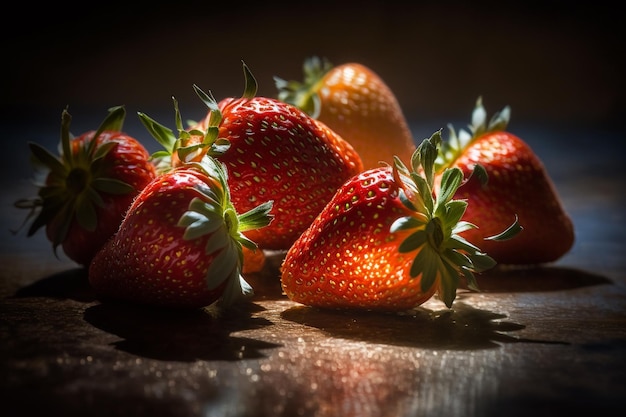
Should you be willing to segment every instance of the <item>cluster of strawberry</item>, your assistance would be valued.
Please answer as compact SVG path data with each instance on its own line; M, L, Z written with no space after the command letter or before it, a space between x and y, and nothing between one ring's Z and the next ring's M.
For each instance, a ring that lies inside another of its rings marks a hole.
M399 311L416 307L436 294L450 308L462 277L471 289L477 289L474 275L499 263L528 265L552 262L567 252L574 242L573 227L540 160L521 139L506 131L508 107L489 121L479 99L468 131L453 132L445 142L439 130L416 146L395 95L371 69L356 63L335 66L314 57L305 62L305 83L276 78L277 98L258 97L256 80L244 63L245 87L242 97L217 100L194 85L195 91L208 108L206 117L185 127L174 99L176 132L139 112L139 119L164 149L150 155L139 141L123 133L124 107L112 108L98 130L71 137L69 112L63 111L60 156L55 155L31 142L32 159L48 170L36 198L19 200L15 206L30 209L34 219L28 231L29 236L44 226L55 251L60 246L68 257L87 268L91 287L103 298L169 307L200 308L214 304L225 307L253 292L243 275L262 269L266 250L285 252L280 274L283 290L290 299L311 306Z

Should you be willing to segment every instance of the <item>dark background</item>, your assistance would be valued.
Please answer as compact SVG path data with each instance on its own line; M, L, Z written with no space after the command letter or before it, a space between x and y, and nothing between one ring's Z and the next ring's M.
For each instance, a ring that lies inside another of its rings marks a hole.
M30 130L38 141L49 133L57 140L61 110L68 104L76 134L82 129L95 128L110 106L124 104L128 109L127 130L152 143L135 115L142 110L170 127L174 127L172 95L178 99L184 118L198 118L206 109L191 88L194 83L218 97L239 96L243 90L242 59L246 62L258 79L260 95L275 95L273 75L300 80L302 60L311 55L325 56L336 64L355 61L368 65L383 77L398 97L408 119L421 132L430 133L448 122L468 122L476 98L481 95L490 114L509 104L512 108L511 130L522 124L614 128L620 125L626 109L624 90L624 49L621 13L608 6L608 2L531 1L527 2L405 2L383 1L337 2L318 1L309 5L295 2L263 2L253 5L237 2L170 2L166 4L120 3L115 1L72 5L57 2L36 8L26 3L15 5L17 10L4 18L13 22L3 27L4 69L1 110L6 135Z

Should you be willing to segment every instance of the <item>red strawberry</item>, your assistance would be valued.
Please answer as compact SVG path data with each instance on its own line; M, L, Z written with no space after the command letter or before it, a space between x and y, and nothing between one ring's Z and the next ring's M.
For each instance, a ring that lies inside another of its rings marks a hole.
M279 92L278 98L299 107L328 126L351 144L360 156L366 169L380 166L380 161L391 163L394 156L398 156L403 162L408 163L416 147L410 130L400 105L394 93L378 74L363 64L351 62L336 66L317 57L312 57L304 61L304 82L288 81L275 77L276 86Z
M228 181L233 204L238 211L246 211L263 201L272 200L274 204L274 220L268 227L247 232L248 237L263 249L276 250L286 250L309 225L343 182L363 169L362 162L352 146L322 123L312 118L296 107L272 98L256 97L257 83L245 64L246 88L242 98L227 97L219 102L194 85L196 92L209 108L208 116L196 126L189 130L183 129L180 114L176 108L178 135L141 113L140 117L146 127L166 149L157 156L164 157L171 153L173 160L194 160L202 156L203 152L215 156L227 166L229 173Z
M71 118L66 108L62 114L61 155L57 157L36 143L29 144L35 162L42 165L47 171L45 182L39 185L38 198L18 200L15 205L20 208L29 208L31 212L27 219L37 214L28 231L28 236L32 236L36 231L45 226L48 239L52 242L54 252L60 244L66 256L85 267L101 247L117 230L128 208L139 191L155 177L156 173L148 152L140 142L121 131L126 111L120 106L111 109L97 131L88 131L73 139L69 131Z
M496 263L490 257L462 238L459 233L476 226L460 220L468 203L451 199L464 178L458 167L447 170L442 176L440 189L434 189L434 164L441 141L440 131L429 139L425 139L413 155L411 172L397 157L392 165L368 170L346 182L315 220L288 251L281 268L281 280L284 292L294 301L316 307L398 311L413 308L425 302L437 292L440 298L448 307L452 305L461 275L467 279L469 288L476 289L474 273L491 267ZM517 231L515 226L505 234L491 238L496 239L505 238Z
M556 189L544 165L528 144L518 137L506 130L510 116L510 107L506 107L487 123L486 112L479 97L473 114L469 133L462 130L457 134L452 128L450 139L444 145L443 157L439 161L439 170L451 166L459 167L466 175L479 163L488 174L489 180L485 185L475 177L458 190L455 198L468 200L469 205L463 219L481 226L477 229L468 230L463 236L469 241L476 244L502 228L516 216L524 230L519 236L506 242L484 242L481 247L500 264L540 264L555 261L570 250L574 241L574 227L561 202Z
M172 170L158 177L143 189L132 204L119 230L96 256L88 269L90 283L100 296L142 304L176 308L201 308L219 300L224 307L253 290L242 277L243 247L255 251L256 245L244 236L242 232L265 226L270 222L271 202L266 202L239 216L231 204L225 169L212 158L206 157L199 163L192 163Z

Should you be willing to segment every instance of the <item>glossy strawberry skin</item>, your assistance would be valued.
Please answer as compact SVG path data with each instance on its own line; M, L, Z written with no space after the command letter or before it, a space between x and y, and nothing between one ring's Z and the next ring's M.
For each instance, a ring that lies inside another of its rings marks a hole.
M433 296L437 289L437 284L425 291L421 290L421 276L410 278L409 270L417 252L399 253L398 248L408 232L389 233L389 228L394 221L408 213L398 197L398 188L394 182L390 167L380 167L366 171L346 182L312 224L300 237L288 251L281 268L281 281L284 291L291 300L307 305L327 308L393 311L409 309L424 302Z
M565 254L572 246L575 238L573 224L559 199L557 191L543 164L526 142L517 136L505 131L488 132L476 139L453 164L467 174L474 165L481 164L488 174L488 183L483 186L476 178L472 178L458 190L455 198L466 199L469 204L463 219L481 226L479 228L466 231L463 235L466 239L482 248L500 264L541 264L555 261ZM497 242L483 239L501 231L517 216L524 230L513 239Z
M118 232L95 257L89 268L89 279L92 286L100 296L137 303L175 308L199 308L211 304L221 296L225 283L212 290L208 289L205 278L208 269L215 256L205 254L205 245L209 236L193 240L185 240L183 236L185 229L177 226L177 222L187 209L190 201L195 197L203 197L198 189L206 188L206 184L212 180L194 170L181 168L162 175L147 185L131 206Z
M380 167L380 161L391 164L395 155L407 164L416 147L407 121L395 94L380 76L370 68L360 63L351 62L335 66L313 57L306 61L304 66L305 82L293 84L277 79L279 98L296 105L324 123L350 143L361 157L365 169ZM314 95L319 99L318 103L312 104L309 98Z
M324 88L320 89L321 105L318 120L322 121L351 143L355 148L363 160L365 169L377 167L380 160L391 164L394 154L407 163L415 149L411 132L396 97L384 81L368 67L358 63L348 63L333 68L323 79Z
M231 143L231 148L218 158L228 167L228 180L233 204L239 212L244 212L264 201L274 200L273 221L268 227L247 232L247 236L263 249L276 250L286 250L309 225L343 182L363 169L362 161L352 146L322 123L313 119L294 106L266 97L228 98L219 101L219 107L223 116L219 129L219 137L227 138Z

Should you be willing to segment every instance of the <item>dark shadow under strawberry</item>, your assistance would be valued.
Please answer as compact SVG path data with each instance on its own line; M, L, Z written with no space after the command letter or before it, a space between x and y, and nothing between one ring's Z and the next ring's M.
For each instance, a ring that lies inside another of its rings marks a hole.
M58 299L70 299L83 302L93 302L96 298L95 294L88 281L87 272L86 268L74 268L47 276L41 279L19 289L12 297L17 298L44 297Z
M521 267L498 266L481 274L479 287L481 292L492 293L510 293L533 292L561 291L592 286L612 284L613 282L607 277L579 269L553 266L543 266Z
M294 307L283 312L282 318L307 326L319 328L330 336L380 344L442 350L472 350L497 348L504 343L564 343L556 341L546 341L517 338L506 333L524 330L524 325L508 321L502 321L506 316L498 313L474 308L462 302L456 302L453 310L432 311L421 307L413 310L408 314L372 312L360 312L323 309L303 306Z
M114 343L116 349L142 357L157 360L191 362L198 360L214 360L231 361L264 357L264 350L272 349L281 346L275 344L248 338L234 337L229 334L238 331L259 328L272 324L264 319L250 316L251 310L258 307L252 303L246 303L236 308L230 309L227 314L216 318L208 310L175 311L138 306L128 303L107 303L90 306L84 313L85 321L102 330L118 336L123 339Z

